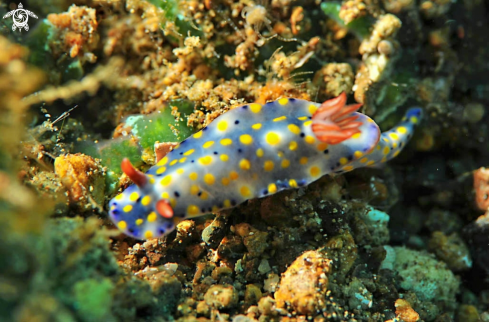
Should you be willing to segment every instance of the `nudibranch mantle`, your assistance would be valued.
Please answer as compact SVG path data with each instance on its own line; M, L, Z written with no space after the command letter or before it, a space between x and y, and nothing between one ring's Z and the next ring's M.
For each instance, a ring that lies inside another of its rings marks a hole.
M375 122L366 115L356 112L360 105L345 105L347 95L343 94L321 104L298 99L284 98L262 105L254 103L236 108L218 117L207 127L183 141L145 174L133 168L127 159L122 164L123 170L135 183L109 202L109 215L118 228L128 235L138 239L157 238L172 231L180 220L233 207L249 199L265 197L283 190L307 185L325 175L347 172L357 168L382 163L398 155L411 136L415 126L422 118L422 109L410 108L401 122L394 128L381 134Z

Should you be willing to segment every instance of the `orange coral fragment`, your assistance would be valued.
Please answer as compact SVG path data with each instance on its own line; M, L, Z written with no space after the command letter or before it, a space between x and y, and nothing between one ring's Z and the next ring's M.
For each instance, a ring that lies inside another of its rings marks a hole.
M312 129L316 137L321 141L330 144L337 144L349 138L353 135L360 132L359 127L363 124L356 120L357 116L351 114L358 110L363 104L359 104L349 105L345 106L347 97L344 92L337 97L326 101L325 101L314 114L312 118L313 122Z
M292 32L295 35L297 35L299 31L299 29L296 24L301 21L304 17L303 13L302 15L303 9L303 8L299 6L294 8L291 15L290 20Z
M482 167L473 172L474 182L474 188L476 195L476 203L479 209L484 211L489 210L489 169Z
M401 321L410 322L415 322L419 320L419 315L411 306L409 302L403 299L397 299L395 302L396 312L397 318L403 320Z

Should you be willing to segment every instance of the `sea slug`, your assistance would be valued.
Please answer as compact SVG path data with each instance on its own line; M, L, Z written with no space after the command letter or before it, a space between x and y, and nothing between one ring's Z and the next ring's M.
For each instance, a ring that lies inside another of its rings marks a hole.
M245 105L232 110L215 119L210 125L183 141L145 174L134 168L126 158L122 163L122 170L135 183L109 202L109 215L118 228L128 235L138 239L157 238L172 231L180 220L233 207L249 199L264 197L286 189L304 186L327 174L336 174L384 162L398 155L412 135L415 126L423 115L421 108L411 108L396 127L381 134L377 124L369 117L356 111L361 105L346 105L346 96L344 93L321 104L293 98L283 98L263 105L254 103Z

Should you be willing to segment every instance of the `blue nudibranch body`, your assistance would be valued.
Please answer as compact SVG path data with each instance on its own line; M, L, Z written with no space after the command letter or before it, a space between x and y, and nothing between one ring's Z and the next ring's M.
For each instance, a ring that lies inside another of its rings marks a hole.
M381 134L375 122L366 115L356 112L360 105L346 105L346 94L320 104L298 99L284 98L265 104L248 104L232 110L218 117L207 127L183 141L145 174L133 168L129 161L123 161L122 169L135 183L109 202L109 215L121 231L137 239L143 239L159 237L172 231L180 220L233 207L249 199L267 196L283 190L307 185L327 174L342 173L358 168L384 162L398 155L413 133L414 127L420 120L423 111L419 108L410 108L401 122L394 128Z

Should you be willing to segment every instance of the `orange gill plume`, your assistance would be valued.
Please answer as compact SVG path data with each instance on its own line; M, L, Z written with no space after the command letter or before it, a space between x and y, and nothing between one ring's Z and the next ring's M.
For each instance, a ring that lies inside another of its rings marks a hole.
M353 135L360 132L359 128L362 124L360 121L355 121L359 116L351 114L355 112L362 106L362 104L346 105L347 95L344 92L337 97L326 101L324 101L312 117L312 130L317 138L321 141L330 144L337 144L348 139Z

